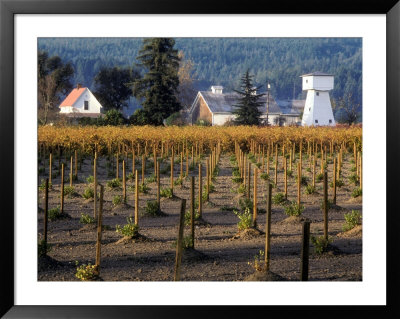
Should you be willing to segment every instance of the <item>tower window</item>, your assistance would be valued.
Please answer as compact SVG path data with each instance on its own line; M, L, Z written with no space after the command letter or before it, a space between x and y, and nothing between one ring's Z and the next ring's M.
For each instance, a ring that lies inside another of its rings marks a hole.
M306 83L308 83L308 80L306 78Z
M318 123L318 120L316 118L315 123Z
M309 107L309 111L311 111L311 107Z
M316 92L316 95L319 96L319 92Z
M329 123L332 123L332 119L329 119Z
M88 101L84 101L84 110L88 110L89 108L89 102Z

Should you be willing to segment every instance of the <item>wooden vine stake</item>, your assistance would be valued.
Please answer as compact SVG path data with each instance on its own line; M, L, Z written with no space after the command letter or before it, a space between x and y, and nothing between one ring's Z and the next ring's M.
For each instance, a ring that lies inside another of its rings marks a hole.
M135 224L138 225L139 223L139 189L138 170L136 170L135 173L135 212L134 210L135 217L134 215Z
M44 209L44 239L45 247L47 247L47 238L48 220L48 199L49 183L49 179L46 179L45 184L45 190ZM47 249L45 249L45 256L47 253Z
M171 161L170 170L170 186L172 194L173 194L174 180L174 157L173 146L172 149Z
M189 175L189 152L187 148L186 155L186 175L184 176L188 177Z
M303 281L308 281L309 263L309 254L310 222L306 220L303 224L302 233L302 247L301 254L300 275L300 280Z
M285 198L287 201L288 190L287 185L288 187L287 182L287 158L285 157L283 158L284 164L284 184Z
M254 171L254 178L253 195L253 227L256 228L257 226L257 176L258 170L255 166Z
M201 163L198 164L199 176L199 183L198 198L199 216L201 219L202 215L202 167Z
M180 161L180 180L184 179L183 178L183 152L181 152Z
M64 163L62 163L61 166L61 197L61 203L60 208L61 206L61 210L60 212L62 216L64 212Z
M75 172L75 177L77 180L78 174L78 161L77 150L74 151L75 160L74 164L75 164L74 168Z
M323 179L324 186L323 184L324 197L323 199L324 203L323 207L324 211L324 238L327 242L328 238L328 184L327 180L328 180L327 176L327 172L325 170L324 175L324 181Z
M333 177L332 175L333 179L333 204L336 205L336 174L337 176L336 169L337 171L336 167L337 165L336 161L336 158L334 158L333 169Z
M209 197L210 183L210 171L211 171L209 158L207 158L206 161L206 191L206 201L209 201Z
M274 182L276 187L277 187L278 175L278 146L276 143L275 150L275 177Z
M157 202L159 212L161 210L160 205L160 162L158 161L156 161L156 173L157 189Z
M312 179L312 185L315 189L315 184L316 168L316 162L315 155L313 155L313 164Z
M180 281L180 270L182 255L182 244L183 240L184 222L184 216L186 204L186 199L182 199L180 211L180 216L178 230L178 234L176 252L175 266L174 277L174 281Z
M250 195L251 187L250 183L251 179L251 163L252 162L248 161L248 175L247 186L248 184L246 195L247 198L250 199Z
M361 191L362 189L362 158L360 154L359 161L360 161L359 168L360 171L359 176L359 186Z
M101 250L102 228L102 222L103 204L104 186L100 184L99 183L100 189L99 210L99 212L97 222L97 231L96 252L96 258L95 267L96 275L99 276L100 274L100 270Z
M97 160L96 155L93 162L93 168L94 186L94 218L98 217L97 216Z
M123 173L122 177L123 181L122 179L123 187L123 202L126 203L126 197L127 199L126 192L126 175L125 164L125 160L123 160L122 167L123 165L122 169L123 167L122 175Z
M267 191L268 195L267 197L266 218L266 226L265 231L266 235L265 248L265 271L267 272L269 271L270 259L270 240L271 220L271 202L272 190L272 186L269 182L267 186Z
M301 202L301 176L300 161L297 166L297 174L298 172L297 177L298 177L297 180L298 187L297 202L298 206L300 206Z
M70 187L72 187L73 183L73 158L71 155L70 160Z
M116 179L119 179L119 149L116 156Z
M52 154L50 151L49 158L49 183L52 184Z
M132 173L134 176L135 172L135 151L133 148L132 153Z
M191 183L190 196L191 203L190 207L191 221L191 248L195 249L194 248L194 232L195 214L195 180L194 176L191 176L190 179Z
M146 157L144 153L142 156L142 174L141 185L144 185L145 179L146 162Z

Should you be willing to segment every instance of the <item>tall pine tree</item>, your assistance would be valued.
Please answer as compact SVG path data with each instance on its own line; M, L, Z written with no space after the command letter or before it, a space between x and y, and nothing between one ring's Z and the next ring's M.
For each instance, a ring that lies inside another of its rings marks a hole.
M179 84L178 72L180 60L178 56L178 51L174 48L175 40L170 38L149 38L143 40L143 46L137 59L142 63L138 64L149 71L140 79L133 82L133 95L138 99L142 101L143 111L141 114L142 120L145 119L146 124L157 125L162 125L164 120L172 114L180 110L181 106L176 96Z
M261 113L258 108L263 104L258 100L265 94L256 94L258 88L254 87L252 83L254 76L249 75L249 71L248 69L241 79L241 91L235 90L240 96L239 100L237 104L233 105L236 108L233 113L237 116L234 121L237 125L259 125Z

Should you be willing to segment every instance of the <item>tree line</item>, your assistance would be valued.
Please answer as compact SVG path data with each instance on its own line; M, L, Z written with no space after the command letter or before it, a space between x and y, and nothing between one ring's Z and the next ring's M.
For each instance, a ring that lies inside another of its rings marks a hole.
M155 61L150 60L145 48L151 50L151 43L154 39L95 39L73 39L65 45L65 39L39 39L39 48L48 49L48 56L52 53L57 53L75 71L68 77L69 83L79 80L92 90L106 109L120 109L128 104L130 97L135 96L142 107L132 118L132 123L139 124L145 123L160 124L167 114L160 110L151 113L147 111L152 103L171 103L171 114L184 107L189 107L198 90L207 90L211 84L223 85L227 91L236 90L241 86L243 74L251 70L253 83L261 92L265 90L266 81L271 82L271 94L277 99L306 98L302 95L300 75L317 70L335 74L335 87L332 93L332 103L335 108L335 116L346 118L343 105L352 104L356 117L360 116L362 102L361 97L361 64L361 39L287 39L236 39L232 38L158 39L160 48L164 45L162 41L173 41L171 48L174 52L169 58L171 63L164 70L170 82L163 88L165 81L160 80L155 86L160 93L168 87L173 90L180 106L178 107L173 97L167 102L165 96L155 96L147 85L157 79L149 68ZM116 82L120 83L120 88L114 86ZM58 96L64 93L60 90Z

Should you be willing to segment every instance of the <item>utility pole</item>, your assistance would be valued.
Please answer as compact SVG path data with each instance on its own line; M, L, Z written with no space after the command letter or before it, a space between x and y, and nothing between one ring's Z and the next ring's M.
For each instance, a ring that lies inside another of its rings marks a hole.
M269 126L269 96L270 84L268 81L267 86L267 111L266 122L267 124L265 125Z

